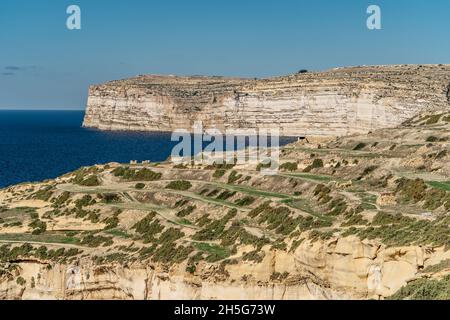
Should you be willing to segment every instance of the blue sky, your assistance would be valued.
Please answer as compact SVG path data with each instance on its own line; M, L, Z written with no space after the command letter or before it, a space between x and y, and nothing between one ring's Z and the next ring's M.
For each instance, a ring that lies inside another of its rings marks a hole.
M370 64L450 63L450 1L446 0L313 0L123 0L0 0L0 108L85 108L88 85L146 73L169 74L196 74L253 77L265 77L293 73L300 69L322 70L338 66ZM382 12L382 30L373 31L366 29L366 9L371 4L380 5ZM82 11L82 30L70 31L66 28L66 8L72 4L79 5Z

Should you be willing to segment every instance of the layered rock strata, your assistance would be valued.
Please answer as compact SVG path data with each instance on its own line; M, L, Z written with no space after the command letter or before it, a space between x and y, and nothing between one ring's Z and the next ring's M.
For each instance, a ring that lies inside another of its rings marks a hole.
M230 128L277 128L283 136L337 136L368 132L375 129L395 126L421 112L439 110L449 108L450 65L409 65L407 66L382 66L339 68L324 72L304 73L266 79L240 79L216 77L183 77L146 75L90 87L84 126L104 130L158 131L172 131L176 129L184 129L191 130L196 121L202 121L204 128L214 127L223 130Z

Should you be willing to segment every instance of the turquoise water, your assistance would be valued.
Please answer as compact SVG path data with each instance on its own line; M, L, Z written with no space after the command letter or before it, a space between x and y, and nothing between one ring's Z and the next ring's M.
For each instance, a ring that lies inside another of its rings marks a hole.
M83 128L81 127L84 111L0 111L0 187L3 187L23 182L41 181L47 179L51 179L84 166L113 162L127 163L131 160L148 160L156 162L166 160L177 142L172 142L170 133L119 132L101 131ZM280 138L280 145L293 140L286 138Z

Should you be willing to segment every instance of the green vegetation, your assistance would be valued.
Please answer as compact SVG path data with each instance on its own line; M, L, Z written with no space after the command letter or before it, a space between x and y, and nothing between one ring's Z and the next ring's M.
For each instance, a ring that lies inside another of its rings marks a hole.
M412 281L405 286L400 289L400 290L390 297L390 299L395 300L450 300L450 275L448 275L443 278L439 280L437 279L433 279L423 278Z
M160 179L162 175L161 173L152 171L152 170L146 168L140 169L132 169L129 167L118 167L112 171L113 175L117 176L115 177L120 177L125 180L132 181L155 181Z
M137 183L135 186L135 188L139 190L144 189L146 185L143 183Z
M99 235L95 236L94 234L89 234L83 238L82 239L80 243L82 245L84 245L90 247L98 247L101 245L105 246L103 247L111 246L113 243L112 237L107 237Z
M266 224L269 230L274 230L277 234L288 235L298 228L301 231L305 231L314 228L319 228L331 225L331 222L319 219L315 219L311 216L306 217L300 216L294 218L290 209L282 206L278 207L272 207L269 202L265 202L265 203L252 210L248 215L252 218L258 218L257 220L259 224Z
M0 234L0 240L7 241L35 242L50 243L73 244L78 244L79 240L75 237L60 233L51 233L47 232L42 234L36 235L24 233L17 234L11 233L4 234Z
M380 212L374 218L373 224L368 227L359 229L352 227L342 235L346 236L354 234L363 239L379 239L385 244L389 246L424 245L443 246L450 249L450 234L448 230L450 222L450 217L445 216L441 216L432 221L426 220L418 220L404 216L400 214L392 215L388 213Z
M241 178L242 178L242 175L237 173L237 171L233 170L230 174L228 178L228 184L232 184Z
M57 207L56 208L63 206L70 197L70 192L65 191L57 198L52 201L53 203L53 207Z
M236 205L241 206L248 206L252 204L256 199L250 196L245 196L244 198L236 200L235 203Z
M271 161L266 162L258 163L257 168L256 166L256 171L261 171L261 169L266 169L271 167Z
M279 169L283 171L295 171L299 168L298 167L297 163L293 162L287 162L280 165Z
M198 241L211 241L219 239L224 231L227 224L229 220L235 217L237 213L237 209L231 209L222 219L218 220L214 220L210 222L195 234L191 239Z
M100 181L97 176L96 174L98 170L96 167L92 167L88 168L83 168L76 171L75 172L75 176L72 180L72 183L77 184L83 186L98 186L100 185Z
M182 218L187 216L191 214L196 208L196 206L189 206L181 210L176 213L176 216Z
M81 208L83 207L92 205L96 203L95 199L93 199L91 195L84 195L82 198L75 201L75 204L77 208Z
M24 245L11 247L10 245L4 245L0 247L0 262L11 262L19 260L20 258L35 257L42 260L48 260L58 262L63 262L81 253L83 251L73 248L66 250L65 248L61 248L54 250L48 250L46 246L35 247L27 243L25 243ZM24 281L19 281L22 282L24 285Z
M176 181L171 181L166 187L166 189L178 190L183 191L189 190L192 186L192 184L188 181L182 180L178 180Z
M262 252L258 250L254 250L243 255L242 259L245 261L252 261L258 263L262 262L264 257L264 252Z
M137 223L132 227L137 233L141 234L143 239L144 243L148 243L154 241L157 234L161 232L164 228L159 222L158 220L154 220L157 214L156 212L152 212L149 214L143 219Z
M43 233L46 231L47 225L46 223L38 219L37 219L28 225L33 229L32 234L34 235L38 235Z
M98 194L98 196L101 200L103 202L108 204L113 203L119 203L121 200L120 196L118 194L114 193L105 193L101 194Z
M361 150L365 148L367 146L366 144L361 142L362 143L358 143L353 149L355 151Z
M52 186L48 186L39 190L32 195L32 199L33 198L38 200L47 201L52 197L53 193L53 188Z
M450 209L450 195L449 191L450 185L448 182L429 182L425 183L422 179L418 179L412 180L403 178L398 181L396 192L397 197L401 203L411 203L415 204L423 201L422 207L425 209L434 210L442 206L446 209ZM431 186L433 188L428 188L427 184Z
M219 194L216 198L216 199L221 200L226 200L234 196L237 193L234 191L225 190Z
M442 182L434 181L430 181L426 183L436 189L441 189L445 191L450 191L450 181Z
M446 269L450 269L450 259L446 259L435 265L429 266L422 271L424 273L436 273Z
M23 277L19 276L16 280L16 283L21 286L25 286L26 282L26 281Z
M322 168L324 165L323 160L318 158L317 158L313 160L313 163L305 168L304 168L303 172L309 172L314 169Z
M214 172L213 177L216 178L220 178L224 176L226 172L226 170L224 169L218 169Z
M109 217L102 221L106 224L106 225L104 229L106 230L113 229L117 227L119 223L119 217L118 219L119 213L115 213L112 217Z
M434 142L439 141L439 138L438 138L434 136L429 136L428 138L427 136L426 142Z
M194 245L196 249L207 254L208 254L205 260L211 263L219 261L227 258L230 256L230 252L228 249L218 245L203 243L195 243Z
M439 114L435 115L431 115L427 117L429 118L426 120L426 124L429 125L438 123L442 115L443 114Z

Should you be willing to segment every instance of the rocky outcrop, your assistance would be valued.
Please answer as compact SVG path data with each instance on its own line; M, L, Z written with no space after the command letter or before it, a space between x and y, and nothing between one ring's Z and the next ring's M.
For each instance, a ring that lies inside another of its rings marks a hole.
M296 74L289 76L258 80L211 77L141 76L127 80L117 81L91 87L83 126L105 130L172 131L176 129L191 130L195 121L202 121L204 127L215 127L222 130L229 128L278 128L281 134L289 136L318 135L336 136L367 132L374 129L395 126L423 111L449 109L448 86L450 79L450 65L430 65L428 66L385 66L340 68L325 72Z
M424 248L419 246L399 247L388 248L376 241L362 240L356 237L347 237L326 241L306 242L299 246L295 253L297 264L329 284L337 290L344 292L352 292L352 298L381 298L390 296L409 281L415 278L419 271L423 269L425 261L431 257Z

